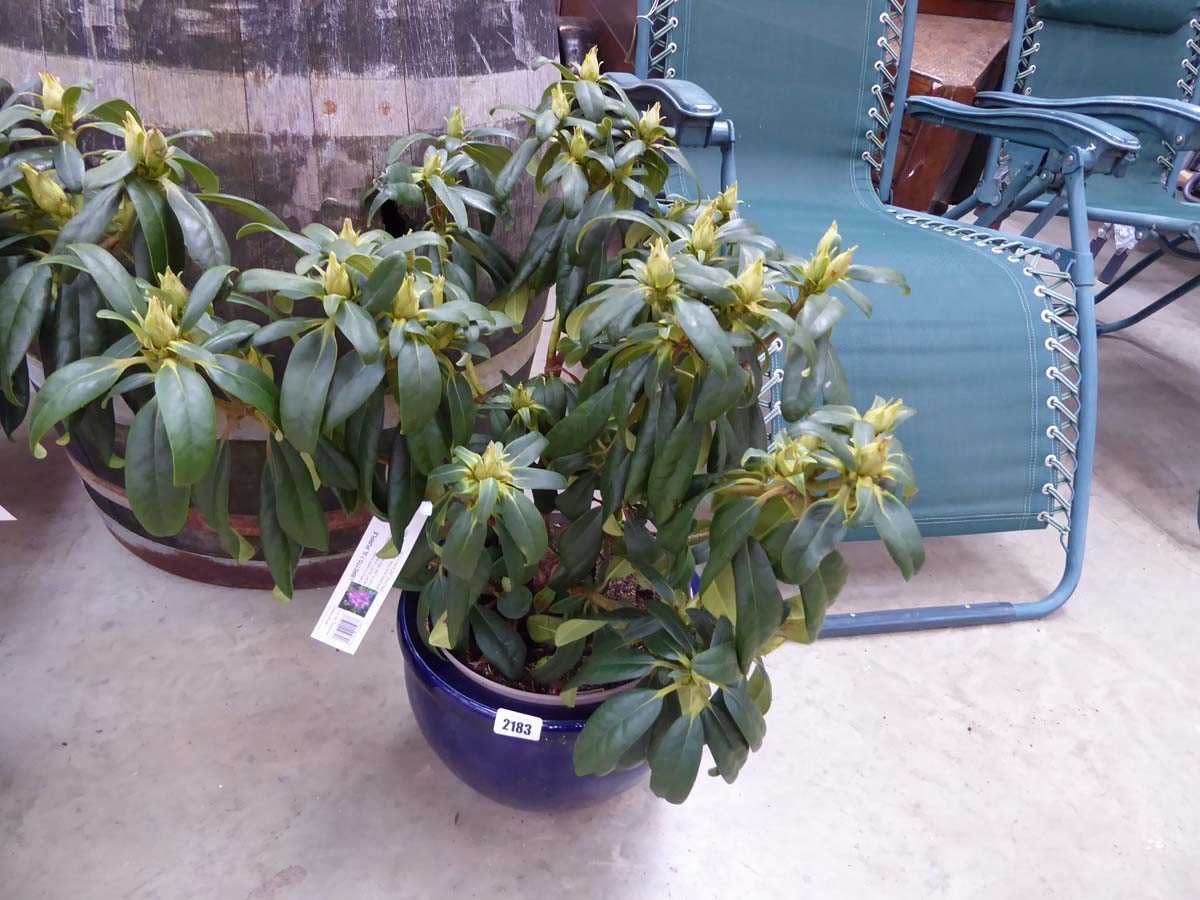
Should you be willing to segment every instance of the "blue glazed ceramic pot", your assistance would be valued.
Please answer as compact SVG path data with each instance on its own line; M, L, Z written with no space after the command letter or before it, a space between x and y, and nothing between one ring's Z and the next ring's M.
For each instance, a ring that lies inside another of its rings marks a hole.
M417 596L404 591L399 604L398 633L405 660L407 692L420 729L433 749L453 773L479 792L496 801L517 808L540 811L568 810L610 799L642 781L649 769L645 764L601 776L578 776L574 774L572 755L576 739L599 702L578 704L575 708L524 703L487 689L462 673L448 661L425 646L416 629ZM497 707L543 718L541 738L537 743L493 733Z

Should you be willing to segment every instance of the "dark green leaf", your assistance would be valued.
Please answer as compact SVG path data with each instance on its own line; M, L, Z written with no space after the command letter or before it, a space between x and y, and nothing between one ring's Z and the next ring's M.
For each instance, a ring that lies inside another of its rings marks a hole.
M289 537L298 544L325 552L328 548L328 532L323 509L317 495L308 469L296 451L287 442L272 442L269 464L274 481L276 509L280 526Z
M91 357L80 360L52 373L34 397L29 417L28 436L30 449L39 457L38 445L43 436L56 424L107 392L117 381L123 371L131 365L133 361L104 357Z
M700 715L704 730L705 739L720 774L726 782L732 785L749 755L749 747L737 726L728 712L722 698L718 696Z
M836 546L845 534L847 528L844 513L839 502L835 500L820 500L809 506L795 526L782 552L784 572L792 583L799 583L808 579L817 569L821 562Z
M715 511L709 531L709 556L702 576L699 590L702 594L720 573L722 569L732 561L735 553L744 546L758 520L761 507L754 497L736 497L722 505Z
M504 620L493 611L484 607L477 606L471 610L471 621L476 642L486 658L493 663L504 676L513 680L519 679L523 673L526 655L526 645L521 636L506 624Z
M614 770L623 753L655 723L663 702L653 689L636 689L621 694L606 701L590 716L574 747L574 767L577 775L602 775Z
M320 479L322 483L347 491L356 491L358 487L358 469L346 454L327 437L321 436L318 441L316 451L313 455L313 461Z
M508 619L520 619L528 613L532 604L532 595L528 587L517 583L512 589L501 594L497 599L497 610Z
M733 720L752 750L756 751L761 747L766 728L765 721L755 702L751 699L744 683L736 686L722 689L720 696Z
M164 193L157 187L139 178L135 177L128 180L125 186L136 212L139 226L145 239L150 259L151 271L156 275L161 275L171 264L168 216L168 209ZM80 237L75 240L94 241L99 235L90 238ZM191 328L192 322L184 328Z
M168 203L178 223L190 256L202 269L229 264L230 256L228 244L218 224L207 207L192 194L170 180L163 180Z
M324 416L324 428L329 429L336 428L367 401L381 382L385 373L384 362L378 359L367 364L357 353L348 353L341 357L337 362L328 393L328 398Z
M397 548L402 547L404 532L424 497L426 489L426 478L414 468L408 448L408 439L397 431L394 437L388 473L387 512L394 544Z
M23 274L28 271L28 280L15 273L5 281L4 286L10 290L0 291L0 377L3 381L5 393L10 393L10 378L24 358L29 347L40 328L51 298L53 270L47 266L35 266L29 269L17 270ZM18 296L13 297L13 291L23 285Z
M692 660L692 667L695 672L712 682L724 686L730 685L740 680L742 674L738 664L738 658L733 643L725 642L716 645L696 655Z
M548 445L545 451L545 457L552 459L583 450L603 429L611 414L612 398L616 383L609 383L575 407L567 416L557 422L547 434Z
M649 762L651 770L650 788L654 794L676 804L682 803L690 793L698 773L704 744L704 733L700 718L683 715L675 720L652 746Z
M203 192L195 195L196 199L206 204L217 204L230 208L246 219L276 228L286 230L287 226L280 218L267 208L258 203L248 199L232 195L213 192Z
M80 210L61 228L53 249L57 252L75 243L94 243L102 237L118 208L123 188L123 184L112 184L90 196Z
M742 672L747 672L764 644L773 636L781 623L783 612L782 598L769 560L760 544L752 539L734 555L733 566L736 604L735 644Z
M655 657L643 652L618 647L602 652L594 652L571 680L570 685L602 685L625 682L640 679L654 669Z
M723 377L729 377L735 365L735 361L728 337L707 305L702 302L679 296L674 303L675 318L696 350L709 366L711 372Z
M276 586L277 594L289 600L293 593L293 576L301 555L301 547L287 535L280 523L276 497L275 481L271 473L272 466L264 465L260 479L259 524L263 555Z
M445 541L442 554L443 563L449 572L465 580L470 578L474 572L483 548L488 529L486 524L477 521L468 509L461 507L450 528Z
M145 302L137 285L121 263L107 251L92 244L81 243L70 245L69 250L80 260L111 309L128 319L134 319L134 311L145 313Z
M919 571L925 561L925 556L921 535L907 506L890 492L880 491L878 508L873 523L890 555L906 581Z
M272 423L279 422L279 397L275 384L261 369L234 356L223 354L209 354L198 360L217 387L230 396L257 409Z
M253 547L232 527L229 511L229 484L231 464L230 446L227 441L221 441L209 470L193 489L192 499L207 523L217 534L222 547L229 556L239 562L244 562L253 556Z
M185 332L191 329L220 297L223 289L227 286L229 277L237 270L230 266L218 266L205 271L196 282L191 291L179 324L180 330Z
M158 401L159 416L169 440L175 484L180 486L194 484L202 478L211 465L216 446L215 405L207 383L195 370L168 359L160 367L155 378L155 394Z
M657 450L648 476L646 494L655 522L667 522L677 509L686 492L696 467L701 449L702 426L695 424L686 413L675 425L662 447L661 452ZM660 421L658 434L661 434L662 425Z
M433 351L424 341L414 338L403 341L396 357L397 378L396 399L405 433L410 435L418 431L433 418L441 402L442 390L442 375L440 366Z
M283 378L280 399L280 411L282 428L289 441L298 449L310 453L314 451L322 425L322 418L336 362L337 348L331 329L328 324L305 335L293 349Z
M76 146L68 141L58 141L55 146L53 152L53 161L55 173L66 191L73 193L82 193L85 170L85 164L83 156Z
M531 670L531 674L534 681L541 684L549 684L562 679L577 665L585 650L585 642L576 642L564 646L558 647L552 655L538 660Z
M176 485L172 469L172 456L166 429L158 412L158 402L152 399L139 410L129 431L126 444L125 467L126 490L131 509L141 525L149 535L161 537L177 534L187 520L191 487Z
M407 273L407 262L403 254L396 254L382 258L364 285L361 294L361 304L368 312L377 313L391 309L395 297Z

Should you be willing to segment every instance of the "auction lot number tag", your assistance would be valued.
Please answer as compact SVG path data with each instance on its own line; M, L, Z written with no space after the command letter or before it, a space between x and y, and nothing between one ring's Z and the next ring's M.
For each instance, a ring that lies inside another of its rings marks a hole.
M542 718L500 708L496 712L493 730L494 734L536 742L540 740L543 722Z

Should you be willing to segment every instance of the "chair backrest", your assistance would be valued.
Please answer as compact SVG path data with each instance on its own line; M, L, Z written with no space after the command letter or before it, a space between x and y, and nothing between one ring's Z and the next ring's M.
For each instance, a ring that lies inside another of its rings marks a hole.
M906 94L917 0L887 0L642 0L643 42L639 48L650 75L673 75L705 85L720 84L720 101L725 109L734 110L739 146L749 145L778 154L779 166L756 166L753 172L795 177L797 164L803 160L805 188L844 196L849 188L873 192L871 171L882 172L881 191L887 198L900 123L891 128L890 106L894 95ZM787 84L786 103L780 104L780 84Z
M1189 41L1200 36L1197 0L1036 0L1031 18L1042 23L1035 39L1040 48L1030 59L1037 68L1025 84L1037 96L1064 97L1112 94L1126 94L1193 99L1200 53Z

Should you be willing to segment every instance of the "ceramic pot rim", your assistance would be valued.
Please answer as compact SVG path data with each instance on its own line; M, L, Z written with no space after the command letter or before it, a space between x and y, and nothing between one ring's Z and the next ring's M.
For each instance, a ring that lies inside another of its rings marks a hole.
M455 668L472 681L501 696L529 705L568 708L559 694L541 694L515 688L490 680L472 669L460 660L452 653L443 649L441 653ZM634 680L613 687L577 693L575 705L598 704L633 687L638 681Z

